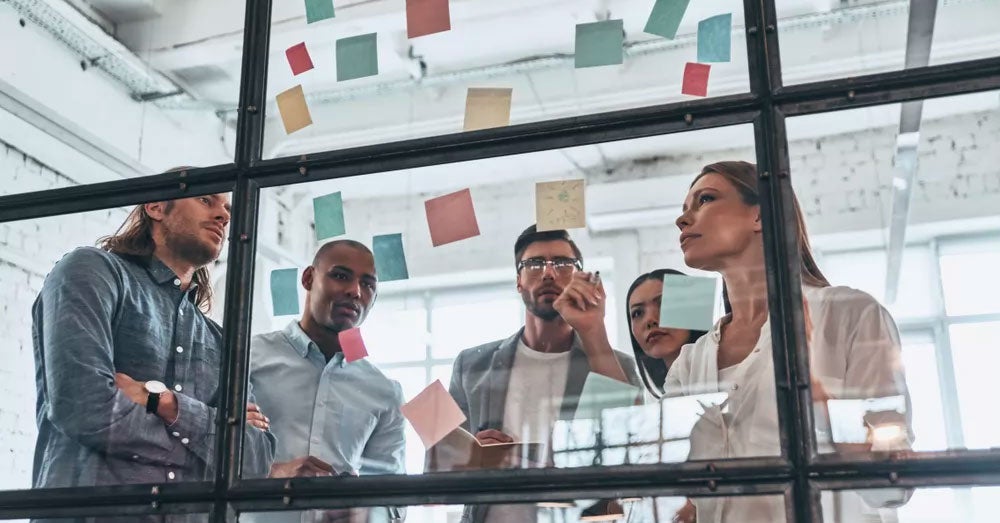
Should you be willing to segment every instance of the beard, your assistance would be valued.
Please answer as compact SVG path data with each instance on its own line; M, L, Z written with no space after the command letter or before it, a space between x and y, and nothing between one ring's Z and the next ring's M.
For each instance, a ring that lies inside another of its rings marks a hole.
M559 318L559 314L554 308L552 304L544 302L536 298L533 300L529 294L524 294L522 298L526 308L531 314L545 321L552 321Z
M190 262L198 267L202 267L217 259L220 253L220 249L201 240L195 234L177 232L167 229L165 236L165 244L170 250L178 256Z

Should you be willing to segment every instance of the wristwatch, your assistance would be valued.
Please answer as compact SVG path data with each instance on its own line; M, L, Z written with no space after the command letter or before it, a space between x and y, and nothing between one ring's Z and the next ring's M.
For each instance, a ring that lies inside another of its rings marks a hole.
M146 406L146 412L155 414L157 411L160 395L168 390L164 383L155 380L151 380L144 383L144 387L148 394Z

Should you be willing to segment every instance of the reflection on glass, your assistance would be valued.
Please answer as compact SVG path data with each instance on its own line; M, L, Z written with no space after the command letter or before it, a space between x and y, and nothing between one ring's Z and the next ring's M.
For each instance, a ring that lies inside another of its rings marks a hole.
M435 358L453 358L463 349L510 336L511 332L516 329L521 311L521 303L515 298L485 302L439 307L435 307L433 317L434 327L433 354ZM490 319L478 324L470 324L464 321L471 316Z
M978 486L974 487L935 488L919 488L905 492L906 503L895 508L877 508L881 501L904 493L901 489L879 489L844 491L823 491L821 498L824 522L838 523L885 522L912 523L983 523L995 521L998 508L998 486Z

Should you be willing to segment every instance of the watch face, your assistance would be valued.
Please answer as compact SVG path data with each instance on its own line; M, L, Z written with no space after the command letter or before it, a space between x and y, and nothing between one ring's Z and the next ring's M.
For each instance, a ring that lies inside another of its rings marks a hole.
M155 394L160 394L166 391L167 387L163 383L159 381L152 380L145 382L144 386L147 392Z

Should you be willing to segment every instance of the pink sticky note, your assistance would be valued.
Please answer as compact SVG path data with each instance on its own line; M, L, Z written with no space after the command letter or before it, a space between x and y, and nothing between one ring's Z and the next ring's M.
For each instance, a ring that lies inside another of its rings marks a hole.
M356 328L352 328L339 332L338 337L346 362L351 362L362 359L369 356L362 338L360 329Z
M410 401L401 406L400 410L416 431L426 448L430 448L463 423L466 419L460 408L438 379L432 383Z
M407 34L409 39L440 32L451 30L450 21L449 0L406 0Z
M685 65L682 88L682 94L704 97L707 96L707 85L711 66L708 64L694 63L690 62Z
M480 232L474 210L470 189L465 189L460 191L435 198L425 201L425 208L433 246L438 246L473 237L478 236Z
M307 49L305 43L303 42L286 49L286 57L292 70L294 76L310 70L314 67Z

